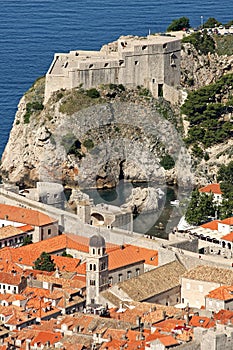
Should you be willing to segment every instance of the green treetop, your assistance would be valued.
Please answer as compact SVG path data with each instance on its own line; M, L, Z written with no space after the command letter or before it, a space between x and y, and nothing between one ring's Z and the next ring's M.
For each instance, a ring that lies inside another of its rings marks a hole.
M227 165L223 164L220 168L217 175L217 180L220 181L220 187L223 193L223 200L221 205L219 209L219 215L221 219L224 219L233 215L233 161L232 161Z
M55 271L55 265L51 257L51 255L45 252L42 252L41 254L34 263L33 269L47 271Z
M194 190L192 193L190 202L187 209L185 216L186 221L190 224L193 225L199 225L204 223L208 221L210 217L214 217L216 208L213 201L213 194L200 193L198 190Z
M177 31L190 28L190 26L189 19L186 17L181 17L181 18L173 20L171 24L170 24L167 29L168 33L170 31Z
M215 18L209 17L211 18L207 18L209 19L204 23L203 27L206 28L213 28L218 26L221 25L221 22L217 21Z

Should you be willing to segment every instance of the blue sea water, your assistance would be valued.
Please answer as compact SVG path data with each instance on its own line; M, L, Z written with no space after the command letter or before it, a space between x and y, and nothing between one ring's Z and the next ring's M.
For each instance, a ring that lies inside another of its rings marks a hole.
M0 14L0 116L1 123L0 134L0 156L3 151L7 141L19 100L32 84L35 79L45 74L53 58L54 52L65 52L76 49L99 49L103 44L116 39L123 34L145 35L149 32L164 32L173 19L186 16L190 19L191 26L195 27L201 24L201 15L204 21L210 17L214 17L224 24L233 18L233 2L224 0L220 1L214 0L159 0L155 1L151 0L121 0L115 1L109 0L0 0L1 9Z

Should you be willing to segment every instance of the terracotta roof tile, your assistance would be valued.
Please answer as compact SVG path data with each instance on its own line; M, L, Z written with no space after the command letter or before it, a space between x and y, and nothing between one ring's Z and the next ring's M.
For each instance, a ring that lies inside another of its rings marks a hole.
M168 336L160 337L159 340L163 345L167 347L170 346L177 345L179 344L177 340L171 335L166 335Z
M25 225L18 227L19 228L24 232L29 232L34 230L34 227L30 225Z
M99 349L102 350L112 350L121 349L121 347L123 347L123 349L126 344L127 344L128 346L127 341L126 340L122 340L112 339L112 340L106 343L103 343ZM127 345L127 350L128 348L128 347Z
M221 220L222 225L223 224L230 225L233 225L233 217L229 217L231 218L227 218L223 220Z
M41 281L56 284L58 285L62 285L63 288L70 288L68 287L80 289L85 287L86 285L85 283L79 280L69 280L62 278L57 278L53 276L38 275L37 278L38 281Z
M4 272L0 272L0 283L2 283L12 285L19 285L21 281L21 276L20 274L16 274L14 275L11 273Z
M157 330L161 330L165 332L171 332L178 326L185 326L186 322L185 320L172 319L168 319L160 322L155 323L154 326Z
M53 253L53 252L65 250L66 246L66 235L58 235L60 236L53 237L43 241L28 245L17 248L4 248L0 250L0 259L2 256L3 260L8 254L8 261L12 261L12 262L28 266L33 266L35 260L39 257L42 252Z
M208 293L209 294L205 296L208 298L222 300L229 300L233 299L233 285L231 286L220 286L220 287L213 290Z
M231 284L233 285L233 271L232 271L228 269L220 268L212 266L203 265L199 265L199 266L189 270L182 275L182 278L185 278L194 280L198 280L202 281L219 283L228 285Z
M37 334L37 335L33 340L31 343L32 347L35 344L40 345L44 345L49 341L50 344L52 345L58 342L62 339L62 335L56 332L50 332L42 331Z
M215 321L207 317L202 316L198 316L194 315L189 322L189 325L195 327L211 328L215 326Z
M86 273L86 262L81 264L76 268L76 273L79 275L84 275L85 277Z
M206 186L199 189L199 192L208 193L213 192L211 193L218 194L223 194L221 190L220 185L219 183L214 183L216 184L210 184Z
M186 270L183 265L176 261L174 261L147 272L143 274L133 278L117 284L130 298L136 301L141 301L146 300L151 297L157 294L164 292L169 289L176 287L180 285L180 278Z
M0 204L0 219L8 220L10 221L27 224L35 226L40 226L47 225L52 223L57 222L57 220L52 218L47 215L35 210L18 207L4 204Z
M79 259L68 257L59 256L55 255L53 255L51 256L54 262L60 271L65 271L72 272L76 271L76 270L79 265L81 260Z
M228 234L221 237L221 239L226 240L232 242L233 242L233 231Z
M202 225L201 226L201 227L213 230L218 230L218 223L221 221L219 220L215 220L208 222Z
M3 239L16 236L21 234L25 232L21 228L12 226L13 225L7 225L9 226L0 227L0 239Z
M145 262L146 264L150 264L156 266L158 265L158 253L157 251L144 248L131 245L126 245L112 251L109 251L109 270L113 270L123 266L125 266L136 263L137 262Z
M230 321L233 325L233 311L225 310L220 310L218 313L214 314L214 319L219 321L222 324L228 324Z

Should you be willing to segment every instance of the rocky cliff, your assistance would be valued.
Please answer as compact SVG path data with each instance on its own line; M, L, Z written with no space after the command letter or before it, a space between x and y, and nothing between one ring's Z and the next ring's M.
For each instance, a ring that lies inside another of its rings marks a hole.
M147 91L141 89L126 91L117 87L101 87L100 95L89 97L87 93L81 89L60 92L42 108L40 98L42 101L44 79L40 79L20 101L9 140L3 155L1 169L3 180L30 186L37 181L61 181L64 185L72 187L89 187L106 188L115 186L120 179L135 181L156 181L161 184L169 181L173 183L177 181L178 173L180 183L184 185L191 182L192 175L191 170L184 177L181 170L185 162L191 163L181 138L174 125L177 123L173 113L168 106L156 103ZM172 171L166 171L159 162L168 154L177 161L176 169ZM180 152L186 156L184 158L180 157ZM168 119L173 119L173 123Z
M225 74L233 72L233 55L230 56L224 55L219 56L217 53L209 53L206 55L200 54L190 43L182 44L181 59L181 84L184 88L188 89L195 90L203 86L208 85L217 81L221 77Z
M213 176L219 163L228 161L230 151L233 147L231 139L208 150L210 157L208 161L203 161L195 168L191 160L190 154L182 140L183 132L188 125L183 128L178 114L166 103L155 101L146 89L141 88L125 91L124 86L101 86L98 90L84 91L80 88L69 91L60 91L43 107L44 78L40 78L21 99L9 139L2 158L1 171L3 180L28 186L34 185L36 181L59 181L69 187L89 187L106 188L115 186L121 178L130 181L149 181L161 183L177 183L183 187L192 186L195 180L204 183L208 176ZM209 84L225 73L233 70L233 57L210 55L205 56L198 54L190 44L185 44L182 53L182 78L181 82L184 89L194 89L200 86ZM174 161L175 167L169 163L169 156Z

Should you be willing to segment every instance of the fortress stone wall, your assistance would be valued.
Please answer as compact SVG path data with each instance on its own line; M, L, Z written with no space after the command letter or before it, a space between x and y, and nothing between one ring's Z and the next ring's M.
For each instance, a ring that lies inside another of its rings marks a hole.
M173 103L179 102L179 93L178 88L180 84L180 55L181 47L180 40L174 36L150 35L146 37L141 37L127 36L121 37L116 41L103 46L100 51L71 51L68 53L58 53L54 55L53 61L46 75L45 102L47 102L53 92L62 89L71 89L81 85L85 90L103 84L122 84L128 88L134 88L137 86L143 86L151 91L154 97L162 96L167 100Z

